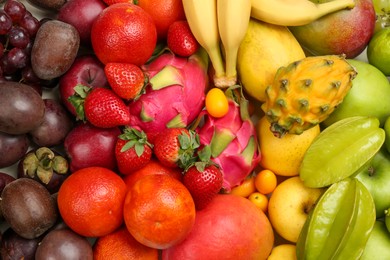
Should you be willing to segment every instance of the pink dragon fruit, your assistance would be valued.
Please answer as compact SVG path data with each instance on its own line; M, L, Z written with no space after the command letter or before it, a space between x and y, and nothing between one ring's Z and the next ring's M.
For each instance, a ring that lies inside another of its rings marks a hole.
M193 55L187 58L179 57L171 53L163 53L150 63L143 66L143 70L149 78L149 83L144 94L137 100L129 104L129 107L131 116L130 125L135 126L140 128L151 138L166 128L179 127L186 127L196 118L204 106L205 92L208 82L207 67L208 69L208 56L204 50L200 49Z
M224 176L223 189L228 192L235 186L239 185L254 169L258 164L261 158L255 127L249 116L248 109L248 101L241 96L240 103L235 102L232 98L229 98L229 109L227 114L219 119L211 116L204 110L204 123L195 130L199 135L201 147L209 146L211 151L211 160L219 166Z

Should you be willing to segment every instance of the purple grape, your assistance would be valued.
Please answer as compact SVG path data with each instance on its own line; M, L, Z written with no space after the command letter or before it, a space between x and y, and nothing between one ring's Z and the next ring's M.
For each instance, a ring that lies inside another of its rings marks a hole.
M30 37L28 31L22 27L18 26L13 26L8 33L9 43L14 47L20 48L21 49L25 49L30 42Z
M12 26L13 25L12 20L8 14L3 10L0 9L0 35L4 35L8 33Z
M14 67L18 69L20 69L24 68L27 64L29 60L29 58L23 50L19 48L15 47L9 51L7 55L8 61L9 64Z
M31 66L32 65L27 65L22 69L21 74L24 82L28 83L28 84L32 83L36 83L36 84L40 83L40 80L34 72Z
M26 29L29 34L29 35L31 38L35 37L40 25L39 21L35 17L30 14L27 14L20 20L19 24L22 28Z
M5 12L9 15L14 23L16 23L21 20L24 16L26 12L26 9L24 5L20 2L16 0L7 0L3 8Z

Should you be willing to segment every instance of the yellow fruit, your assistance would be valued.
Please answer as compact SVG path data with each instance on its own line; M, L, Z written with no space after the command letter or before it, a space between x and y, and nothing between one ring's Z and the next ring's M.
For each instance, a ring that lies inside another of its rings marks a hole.
M304 51L287 27L269 24L255 19L251 19L245 36L239 48L237 62L238 74L246 92L254 98L260 101L265 101L265 88L272 83L276 72L279 67L287 65L294 61L299 60L305 57Z
M290 134L286 134L281 138L275 137L270 129L270 123L264 115L259 121L256 126L262 158L260 162L261 166L274 172L275 174L285 176L295 176L299 174L299 170L304 154L314 139L320 132L320 127L317 125L305 131L301 135Z
M264 212L264 213L267 212L268 206L268 197L265 195L261 193L256 191L249 195L248 199L258 208Z
M272 249L271 253L267 259L268 260L295 260L297 259L296 252L296 246L293 244L282 244L277 246L276 246Z
M254 178L253 176L249 176L239 185L231 189L230 193L238 196L246 198L251 194L256 191L255 182L254 183Z

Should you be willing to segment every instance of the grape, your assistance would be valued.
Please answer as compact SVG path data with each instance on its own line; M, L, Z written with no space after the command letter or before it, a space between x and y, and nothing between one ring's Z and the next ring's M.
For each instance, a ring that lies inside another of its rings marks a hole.
M39 83L40 81L40 80L34 72L31 66L32 65L27 65L22 69L21 74L22 77L24 82L29 83Z
M12 20L9 16L4 10L0 10L0 34L3 35L7 33L11 29L12 25Z
M15 47L9 51L7 56L8 62L12 67L19 69L23 68L27 65L28 59L27 55L26 54L22 49Z
M9 42L13 47L17 47L23 49L27 47L27 46L30 42L30 38L28 33L27 30L22 27L18 26L13 26L10 30L8 34Z
M26 14L19 22L19 24L22 28L26 29L29 34L30 37L34 37L36 34L39 28L39 24L40 26L38 19L37 19L30 14Z
M24 16L26 12L26 9L24 5L20 2L16 0L7 0L4 6L4 11L11 17L12 21L16 23L17 22L21 20Z

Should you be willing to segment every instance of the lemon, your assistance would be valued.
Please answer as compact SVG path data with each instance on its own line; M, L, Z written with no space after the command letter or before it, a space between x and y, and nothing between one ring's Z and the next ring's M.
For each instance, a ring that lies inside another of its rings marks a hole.
M372 38L369 43L367 49L367 58L370 64L374 66L380 70L381 72L387 76L390 76L390 28L384 28L384 29L377 31Z

